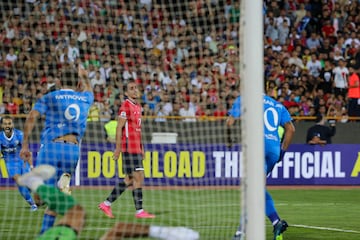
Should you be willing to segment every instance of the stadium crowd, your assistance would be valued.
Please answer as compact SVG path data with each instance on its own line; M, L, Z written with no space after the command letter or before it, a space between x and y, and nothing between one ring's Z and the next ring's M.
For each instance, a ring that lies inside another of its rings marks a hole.
M0 2L0 113L27 114L35 100L59 84L66 71L81 63L88 69L95 96L95 104L91 109L90 120L107 122L115 116L123 98L122 86L125 81L134 78L141 88L144 116L158 116L157 121L166 121L165 116L225 116L238 92L240 83L239 64L239 34L240 0L140 0L136 1L114 0L10 0ZM330 0L264 0L264 59L258 63L264 65L267 94L284 103L293 116L311 117L320 114L336 118L341 122L348 122L348 116L360 116L360 87L356 85L360 63L360 1Z

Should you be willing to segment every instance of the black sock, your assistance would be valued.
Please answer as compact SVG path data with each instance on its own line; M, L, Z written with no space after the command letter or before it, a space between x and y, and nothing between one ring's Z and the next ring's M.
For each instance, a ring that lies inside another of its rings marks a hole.
M121 182L117 184L112 191L106 200L112 203L113 202L125 191L128 186L124 183L126 182Z
M142 209L142 204L143 200L141 199L143 198L142 189L140 188L136 188L138 189L134 189L132 193L133 193L133 197L136 210L138 210Z

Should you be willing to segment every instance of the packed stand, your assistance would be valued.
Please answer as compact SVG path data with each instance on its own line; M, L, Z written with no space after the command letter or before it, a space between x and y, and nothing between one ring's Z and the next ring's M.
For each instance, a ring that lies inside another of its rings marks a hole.
M196 1L160 1L142 0L138 1L42 0L16 0L1 3L0 39L2 43L0 58L1 104L0 113L27 114L36 99L61 84L62 73L81 62L88 70L96 101L91 111L89 120L106 122L115 117L123 97L122 86L125 81L134 78L141 88L144 116L154 117L156 121L167 121L167 116L223 117L238 94L240 82L239 73L239 27L240 5L239 1L224 0ZM355 73L360 65L358 22L359 3L353 1L297 1L264 1L264 62L267 93L285 104L294 116L310 117L320 113L335 117L345 122L348 116L360 116L359 109L360 90L350 87L351 82L357 82Z
M282 102L294 116L311 117L322 115L335 119L342 123L360 116L360 92L358 70L360 66L360 54L359 49L360 45L359 18L358 14L360 6L358 1L335 1L305 0L303 1L269 1L264 7L265 14L264 25L265 75L267 82L267 93Z

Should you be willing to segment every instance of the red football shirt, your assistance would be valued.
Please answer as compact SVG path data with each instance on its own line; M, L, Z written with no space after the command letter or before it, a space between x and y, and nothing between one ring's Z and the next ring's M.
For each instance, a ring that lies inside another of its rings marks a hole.
M135 154L142 154L141 127L141 107L139 104L135 103L128 99L126 99L122 104L119 110L119 117L127 120L125 125L122 131L122 152L134 153Z

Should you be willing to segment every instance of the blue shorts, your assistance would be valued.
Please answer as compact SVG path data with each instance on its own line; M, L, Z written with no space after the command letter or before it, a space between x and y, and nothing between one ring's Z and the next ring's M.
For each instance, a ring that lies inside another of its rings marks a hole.
M65 143L55 142L50 143L42 144L38 153L36 161L36 165L47 164L54 166L56 169L56 175L45 182L46 184L56 186L58 180L63 173L68 173L74 175L77 164L80 157L80 146L76 144Z
M279 146L266 146L265 155L265 171L267 176L271 172L278 161L280 156L280 150Z
M11 160L11 159L9 160L5 160L6 167L9 175L12 179L16 174L21 175L26 173L30 171L30 167L29 163L25 162L21 159L17 159Z

